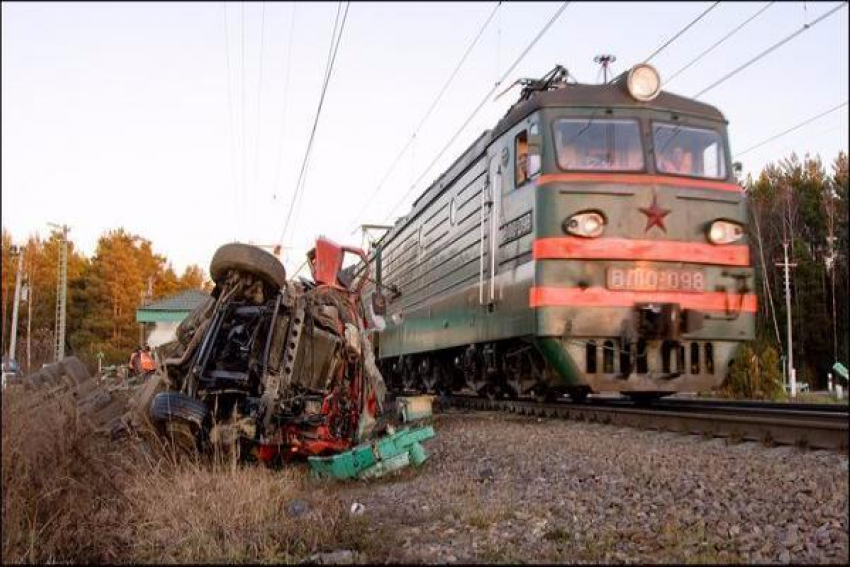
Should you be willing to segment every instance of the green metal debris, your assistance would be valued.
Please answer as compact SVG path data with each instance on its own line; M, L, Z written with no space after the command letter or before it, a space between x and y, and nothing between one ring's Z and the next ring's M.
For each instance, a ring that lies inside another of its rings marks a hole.
M315 476L340 479L363 478L376 478L409 465L420 466L429 457L426 451L420 443L435 436L434 427L428 426L410 430L406 428L372 442L359 445L348 451L328 457L309 457L308 461Z

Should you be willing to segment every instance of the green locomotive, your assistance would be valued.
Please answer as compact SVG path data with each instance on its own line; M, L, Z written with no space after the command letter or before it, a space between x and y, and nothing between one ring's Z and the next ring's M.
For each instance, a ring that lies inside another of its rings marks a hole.
M745 195L733 175L724 116L715 107L660 90L660 77L652 65L640 64L605 85L568 83L566 70L559 66L542 79L525 82L522 95L492 130L485 131L414 203L411 211L380 239L369 260L381 289L394 289L386 304L386 328L379 338L378 363L392 388L430 391L471 389L487 396L564 395L580 400L590 392L621 392L636 398L650 398L681 391L707 391L719 385L740 342L753 338L756 301L746 230L748 220Z

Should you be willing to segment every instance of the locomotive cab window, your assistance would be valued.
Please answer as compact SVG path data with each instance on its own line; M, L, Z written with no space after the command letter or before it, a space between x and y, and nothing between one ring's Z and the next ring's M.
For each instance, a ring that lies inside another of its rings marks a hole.
M515 187L520 187L528 181L538 176L541 169L541 162L540 157L536 150L529 143L529 136L527 130L522 130L515 138ZM534 130L532 130L532 135L534 134Z
M636 120L612 119L557 119L553 125L558 165L565 170L639 171L644 169L644 160L639 125Z
M718 132L708 129L687 127L671 124L653 124L653 138L656 168L661 173L723 180L726 176L726 155L722 138Z

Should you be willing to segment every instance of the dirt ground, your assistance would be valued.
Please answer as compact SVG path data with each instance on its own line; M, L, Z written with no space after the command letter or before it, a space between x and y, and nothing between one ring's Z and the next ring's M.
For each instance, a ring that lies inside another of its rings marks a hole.
M376 480L339 482L312 478L305 462L279 470L216 459L173 460L167 448L132 437L114 441L95 434L88 422L79 418L80 406L99 400L94 394L83 399L59 395L33 405L42 394L34 392L3 396L3 562L215 563L232 562L436 563L467 562L670 563L743 562L846 563L848 559L848 455L745 443L728 446L725 441L579 422L453 410L433 416L436 437L423 443L431 458L421 467ZM123 403L119 396L113 404L95 405L106 414Z
M436 438L425 443L432 457L420 471L409 470L395 478L365 483L338 484L332 488L345 509L358 502L363 508L342 533L338 549L350 550L354 561L420 563L449 562L582 562L693 563L718 562L847 563L848 557L848 455L783 447L769 448L751 442L728 446L723 440L620 428L613 426L489 413L470 414L452 410L435 417Z

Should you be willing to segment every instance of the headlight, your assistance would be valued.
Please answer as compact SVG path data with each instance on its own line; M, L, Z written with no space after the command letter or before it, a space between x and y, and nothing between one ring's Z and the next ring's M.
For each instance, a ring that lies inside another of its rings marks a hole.
M585 212L577 213L571 216L564 221L564 231L569 234L589 238L594 238L600 236L604 230L605 220L601 213L593 211L594 212Z
M743 227L739 224L728 221L718 220L711 223L707 233L707 237L710 242L714 244L729 244L737 241L741 239L744 233Z
M630 94L636 99L640 101L647 102L652 100L660 93L660 78L656 69L652 66L644 62L633 67L630 71L627 80L627 86Z

